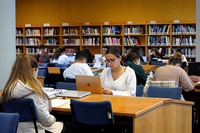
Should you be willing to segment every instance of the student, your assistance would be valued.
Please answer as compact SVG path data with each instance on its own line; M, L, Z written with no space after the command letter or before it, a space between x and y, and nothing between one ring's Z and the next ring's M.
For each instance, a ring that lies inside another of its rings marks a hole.
M99 60L104 68L106 67L106 62L105 64L106 57L105 59L106 51L107 51L109 47L108 46L104 46L102 49L102 58L99 59Z
M146 78L146 74L145 76L144 69L143 70L142 66L140 66L140 59L139 55L133 52L129 52L124 61L124 63L125 61L124 66L128 66L134 70L136 74L137 80L137 85L145 85L147 79Z
M66 48L64 46L60 46L62 47L57 48L54 54L53 55L52 59L52 63L55 63L69 65L70 63L70 62L67 55L66 54Z
M154 75L152 80L155 81L174 81L176 82L176 86L181 87L182 87L183 90L187 92L192 90L194 89L194 85L192 81L186 73L181 67L179 67L182 62L182 58L181 60L180 56L173 56L169 58L169 60L168 65L162 66L164 67L159 67L156 71Z
M66 80L66 78L75 79L75 75L86 75L93 76L93 74L90 68L86 62L87 62L87 58L88 58L87 54L83 51L78 51L76 54L75 61L68 69L67 67L63 73L63 76Z
M49 63L50 61L48 53L45 52L45 46L43 45L39 45L39 48L38 46L39 51L37 55L36 54L36 59L38 63Z
M178 52L180 52L182 57L180 58L182 58L182 62L187 62L187 60L185 56L185 54L184 56L181 52L181 49L180 48L176 48L174 51L174 55L175 54ZM172 54L172 56L173 56L173 55Z
M37 79L38 69L38 64L36 60L32 57L26 54L20 54L16 59L12 68L11 73L7 82L3 90L3 92L0 100L1 104L4 100L13 99L18 99L31 98L34 102L36 109L38 118L37 123L38 131L41 132L45 132L46 129L50 132L54 132L61 133L63 129L64 125L63 122L56 122L56 118L52 115L50 113L52 107L51 106L51 102L47 94L43 92L41 84ZM32 122L20 122L18 125L17 133L19 133L24 132L35 133L35 129Z
M93 63L94 59L94 55L90 52L88 48L86 48L82 50L87 54L88 57L87 62L88 63Z
M145 62L144 61L141 54L140 48L136 45L134 45L131 50L130 52L134 52L134 53L138 54L141 62Z
M105 68L101 74L101 83L103 88L103 94L112 95L118 95L131 96L135 96L136 94L136 78L134 70L127 66L127 67L122 66L120 62L121 62L121 58L122 58L120 54L120 49L116 46L112 46L111 48L107 50L106 55L106 63L108 64L109 68Z
M159 55L159 53L156 48L153 48L149 54L148 56L148 60L151 61L158 61Z

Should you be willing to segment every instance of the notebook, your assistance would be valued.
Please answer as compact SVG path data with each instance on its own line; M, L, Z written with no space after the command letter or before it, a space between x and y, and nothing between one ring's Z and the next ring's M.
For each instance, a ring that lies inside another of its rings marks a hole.
M68 90L70 91L66 91L63 93L58 95L58 97L69 97L80 98L90 94L92 92L86 91L74 91Z
M76 83L78 92L79 91L90 91L92 95L93 94L102 94L102 88L101 83L100 76L91 76L79 75L75 75Z
M188 75L190 76L191 75L195 75L200 76L200 62L195 62L193 63L189 63L188 66Z

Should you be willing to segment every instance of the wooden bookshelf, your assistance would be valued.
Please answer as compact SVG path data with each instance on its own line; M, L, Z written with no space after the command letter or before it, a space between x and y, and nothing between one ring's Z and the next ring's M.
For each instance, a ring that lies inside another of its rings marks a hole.
M196 21L180 21L174 20L172 21L138 21L116 22L99 22L91 23L93 22L77 23L70 23L52 24L48 23L42 24L32 24L16 25L16 53L25 52L28 50L32 51L31 55L36 55L37 51L37 47L41 44L44 44L47 48L51 55L59 46L65 46L69 52L74 51L82 50L87 47L93 54L102 54L102 47L106 45L109 46L118 46L121 50L122 54L129 52L133 45L137 45L142 51L143 55L147 56L150 49L155 48L164 50L164 54L163 58L168 58L172 54L174 49L178 47L184 50L196 50L195 38L196 40ZM174 45L173 38L185 38L192 39L192 44L184 45ZM175 33L174 34L173 27L178 28L176 27L182 25L191 29L195 32ZM161 46L161 42L152 45L152 44L149 45L149 39L156 39L153 41L164 39L164 42ZM185 56L192 61L195 61L196 59L195 55ZM27 40L31 40L33 38L37 43L27 45ZM51 39L53 40L48 42L53 42L55 43L46 44L45 42ZM47 31L54 31L54 33L48 33L47 35ZM114 28L117 28L113 31L116 33L111 33ZM167 44L165 39L169 39ZM154 32L156 33L150 33L150 31ZM165 25L166 25L166 29L164 30ZM119 38L118 44L116 43ZM37 35L35 32L37 29ZM97 38L99 39L97 44ZM111 32L108 33L109 29ZM109 43L107 42L109 38ZM148 28L152 28L151 30ZM166 52L168 49L168 53Z

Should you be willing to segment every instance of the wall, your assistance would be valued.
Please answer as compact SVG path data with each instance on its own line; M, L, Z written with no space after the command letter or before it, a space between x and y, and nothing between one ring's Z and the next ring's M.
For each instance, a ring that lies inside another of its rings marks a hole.
M29 23L34 24L50 23L75 22L110 22L130 21L135 21L168 20L196 20L196 0L16 0L16 24L25 24Z

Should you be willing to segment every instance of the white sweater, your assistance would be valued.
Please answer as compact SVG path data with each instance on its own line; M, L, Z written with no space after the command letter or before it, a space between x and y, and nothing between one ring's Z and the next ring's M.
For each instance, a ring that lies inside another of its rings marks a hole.
M67 67L63 73L63 77L66 78L68 78L75 79L75 75L83 75L94 76L89 66L85 63L73 63L68 69Z
M134 70L129 67L126 67L126 69L124 73L117 79L114 82L113 79L111 72L111 69L109 68L105 68L101 74L101 83L103 88L107 88L112 90L113 95L117 95L130 96L136 96L136 78Z
M55 59L52 60L52 63L65 64L70 64L69 61L69 59L67 55L62 54L62 55L59 56L57 60Z

